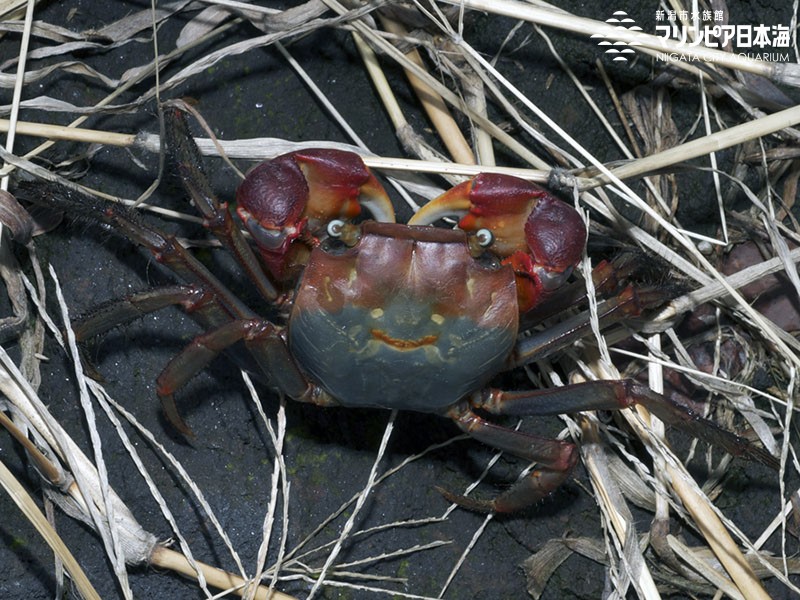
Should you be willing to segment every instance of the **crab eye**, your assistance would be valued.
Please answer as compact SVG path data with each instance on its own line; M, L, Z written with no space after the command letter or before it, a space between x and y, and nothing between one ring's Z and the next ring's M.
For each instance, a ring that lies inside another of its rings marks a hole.
M345 225L344 221L338 219L334 219L329 222L327 226L327 232L330 237L336 238L340 238L343 233L343 229Z
M353 247L358 243L361 237L360 227L356 224L351 223L338 219L334 219L329 222L326 227L326 231L328 235L328 239L333 245L342 244L346 247Z
M475 236L478 245L484 248L491 246L494 241L494 235L488 228L482 228L476 231Z
M537 265L534 269L535 273L544 289L548 291L552 291L561 287L568 279L572 272L572 267L570 267L561 272L553 271Z

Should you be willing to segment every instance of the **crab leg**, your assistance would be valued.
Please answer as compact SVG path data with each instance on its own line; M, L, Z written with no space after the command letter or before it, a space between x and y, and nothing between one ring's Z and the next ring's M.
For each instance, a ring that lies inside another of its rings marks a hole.
M150 251L155 260L168 268L186 283L208 291L212 297L210 301L222 317L234 317L255 316L253 312L232 293L196 258L171 235L166 234L155 227L148 225L138 213L122 205L85 195L78 195L75 191L59 188L37 188L37 194L26 195L26 199L38 204L57 209L85 218L89 217L107 226L126 239Z
M531 506L560 486L569 475L577 460L577 450L573 443L543 438L504 428L485 420L476 414L475 409L497 415L524 416L544 416L595 410L619 410L639 403L667 424L678 428L735 456L757 461L771 468L778 469L779 463L768 451L700 416L690 408L677 403L632 380L591 381L549 389L514 391L488 389L473 395L467 405L462 404L447 413L462 430L483 443L524 459L538 462L537 468L495 499L486 501L458 495L443 489L439 490L447 499L471 510L501 512L512 512Z
M203 174L198 150L191 137L183 113L176 109L165 110L165 123L167 144L176 166L177 173L193 202L204 218L204 225L230 250L253 280L262 297L271 302L277 298L277 291L264 272L255 253L236 224L226 202L220 202L211 189L207 179Z
M190 285L173 287L150 293L146 292L117 303L112 303L96 317L88 317L82 326L85 337L110 329L114 317L128 319L170 304L183 304L202 327L213 328L211 332L200 336L170 362L159 378L159 392L165 413L179 431L190 436L192 432L177 413L172 394L222 351L242 339L264 375L270 377L274 385L296 400L325 404L331 402L326 394L307 382L294 363L277 327L259 316L237 298L200 262L174 238L145 223L138 214L122 206L87 196L78 199L68 190L57 194L50 190L45 194L31 199L46 206L59 208L76 214L91 215L133 242L149 250L156 260L166 266Z
M89 314L81 316L73 321L72 327L78 341L84 341L104 333L113 328L128 323L145 315L173 305L180 305L188 312L204 312L202 320L211 324L218 320L220 324L228 319L217 319L217 309L209 304L211 294L203 288L197 286L171 285L133 294L119 300L115 300L98 306Z
M461 406L452 410L449 415L463 431L481 442L529 461L538 462L537 468L502 494L491 500L486 501L458 495L441 488L439 490L447 499L469 509L484 512L514 512L530 506L548 495L560 486L570 474L578 459L577 447L569 442L549 439L505 428L487 421L479 416L468 407Z
M541 332L535 332L519 340L510 360L513 366L522 366L567 347L586 336L590 331L591 324L589 312L586 311L564 320ZM628 285L618 296L607 299L598 305L598 316L601 328L640 315L642 311L662 304L666 298L663 289L650 287L638 289Z
M221 353L242 340L255 359L261 372L270 374L272 383L292 398L303 400L314 395L314 389L300 372L289 355L279 331L274 325L262 318L234 320L208 333L199 335L168 363L157 379L157 392L168 420L179 432L188 437L193 437L193 432L180 415L174 399L174 392L183 386ZM320 396L317 403L324 403Z
M778 462L768 451L702 417L690 408L653 391L631 379L589 381L555 388L517 391L504 391L490 388L473 396L471 406L497 415L540 416L561 414L592 410L618 410L637 404L643 406L668 425L677 427L693 436L725 450L732 455L760 462L771 468L778 468Z
M619 293L629 279L644 270L645 266L635 250L626 250L609 261L603 260L594 267L591 273L594 290L598 297L607 298ZM560 314L571 308L577 307L586 301L586 285L584 281L578 280L566 284L555 293L550 296L521 316L521 328L540 323L544 320Z

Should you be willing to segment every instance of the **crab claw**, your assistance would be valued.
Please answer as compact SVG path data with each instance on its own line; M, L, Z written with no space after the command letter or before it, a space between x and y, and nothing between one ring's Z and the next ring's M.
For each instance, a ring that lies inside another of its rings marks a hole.
M500 174L481 174L471 180L458 185L421 208L411 220L409 224L429 224L443 217L452 216L459 218L458 226L471 234L484 229L490 231L494 239L489 250L501 258L504 264L510 264L516 273L519 306L521 313L529 310L565 282L582 255L587 236L585 225L580 215L574 208L558 199L543 188L527 180Z
M304 264L311 246L317 244L320 234L332 219L351 219L359 215L363 207L367 208L375 220L390 222L395 220L393 207L384 189L359 156L351 152L329 149L308 149L282 155L252 168L236 192L237 213L257 244L266 265L277 279L283 280L291 276L295 267Z

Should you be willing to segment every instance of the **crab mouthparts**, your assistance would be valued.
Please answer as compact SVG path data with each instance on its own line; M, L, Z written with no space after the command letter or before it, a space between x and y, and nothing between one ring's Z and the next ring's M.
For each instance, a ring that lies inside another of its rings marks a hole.
M423 346L435 344L438 339L438 335L428 335L415 340L401 339L390 336L382 330L376 329L371 329L370 332L372 336L388 345L401 350L412 350Z

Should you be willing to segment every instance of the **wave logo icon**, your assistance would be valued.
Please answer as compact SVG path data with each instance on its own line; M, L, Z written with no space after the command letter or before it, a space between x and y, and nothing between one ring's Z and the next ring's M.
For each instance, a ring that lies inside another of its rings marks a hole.
M607 40L605 34L599 33L591 35L591 39L602 39L598 43L598 45L605 48L604 53L609 56L616 62L625 62L636 53L630 46L638 46L637 42L630 42ZM615 11L612 16L604 21L616 29L634 32L641 32L643 31L625 11Z

